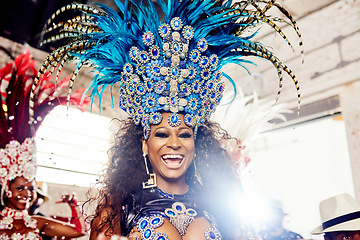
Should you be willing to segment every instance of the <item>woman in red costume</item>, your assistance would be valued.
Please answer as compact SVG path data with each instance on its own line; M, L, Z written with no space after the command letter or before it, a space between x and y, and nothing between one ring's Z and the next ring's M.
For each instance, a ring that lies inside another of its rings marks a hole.
M31 85L33 80L37 73L35 66L35 62L29 52L25 51L24 53L16 57L15 61L7 64L4 68L0 69L1 104L0 111L0 173L1 195L0 218L0 239L41 239L40 234L52 237L70 238L83 236L86 233L84 220L78 203L72 194L63 195L61 202L65 202L69 204L72 212L72 224L65 223L57 220L41 216L30 216L27 211L36 198L36 181L35 179L37 166L35 157L36 149L34 137L37 129L48 112L58 105L66 102L66 95L62 90L66 84L67 80L59 82L58 86L49 82L50 78L50 74L45 74L41 79L41 83L37 89L39 96L34 105L36 117L37 121L30 125L29 122L29 100ZM81 106L80 102L81 92L76 92L73 96L71 103Z

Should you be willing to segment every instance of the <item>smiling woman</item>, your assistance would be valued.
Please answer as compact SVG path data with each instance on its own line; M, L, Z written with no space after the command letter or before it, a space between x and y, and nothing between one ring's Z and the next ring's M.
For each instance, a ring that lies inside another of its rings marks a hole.
M28 209L35 198L35 190L36 188L35 181L29 181L27 180L23 177L18 177L11 181L10 184L9 190L12 194L9 195L7 199L7 207L15 209L24 210Z
M86 64L95 68L93 80L89 86L92 98L102 95L107 86L119 85L120 102L119 107L131 117L123 121L114 143L109 152L110 156L107 167L99 182L98 194L88 201L94 200L97 206L91 220L91 240L101 236L109 239L115 234L126 236L130 239L249 239L252 232L238 219L232 203L238 204L236 197L240 187L236 173L236 165L220 144L231 137L216 124L208 120L220 103L225 89L224 77L235 87L235 82L220 69L231 62L243 67L245 63L249 63L248 56L255 56L270 61L276 69L279 77L279 95L282 87L283 71L291 77L297 90L299 103L300 97L298 82L292 71L263 44L252 40L257 26L264 24L268 25L283 38L285 44L291 45L288 39L277 24L287 21L301 39L301 35L295 21L285 9L273 0L238 1L240 2L209 0L155 1L114 0L120 13L103 4L88 5L76 3L64 6L51 16L43 33L43 46L59 41L67 42L47 56L33 84L35 90L43 71L61 68L65 62L76 61L76 67L71 76L71 83L75 82L79 70ZM58 20L62 15L70 11L80 11L81 16L66 20ZM269 9L279 10L286 19L267 15ZM36 92L30 92L30 104L36 96ZM32 108L30 110L31 120L35 121Z
M236 217L227 206L239 186L233 185L235 181L235 165L220 144L219 139L228 138L226 132L222 131L218 124L206 121L203 125L199 127L196 136L193 128L187 126L183 121L176 127L170 126L168 122L169 113L162 113L162 121L157 125L151 125L151 132L148 139L143 138L143 130L141 126L135 125L131 119L122 121L122 126L110 151L110 159L105 173L100 180L101 187L98 195L93 200L98 201L98 207L92 222L91 239L95 239L100 233L125 235L132 239L145 234L146 229L141 229L138 224L146 222L149 216L160 223L148 225L151 229L160 231L158 236L166 236L170 239L177 239L187 236L193 239L204 239L205 233L220 237L220 229L226 233L234 234ZM180 117L185 116L180 113ZM142 184L144 188L139 188ZM231 223L227 222L231 219Z
M169 113L163 113L163 120L160 124L151 126L151 133L148 140L143 139L143 150L145 159L147 162L146 155L149 159L153 170L157 177L156 179L158 187L169 193L179 194L183 194L187 192L189 187L186 185L185 178L185 174L191 164L192 164L195 152L195 146L193 129L187 126L182 122L178 127L171 127L166 119L169 117Z
M0 91L1 95L0 104L0 194L1 203L0 208L0 239L8 240L11 239L23 239L36 240L40 238L40 234L51 237L77 237L85 235L85 223L79 207L75 198L70 194L64 195L61 201L69 204L72 211L74 225L58 221L50 218L39 216L30 216L28 210L36 198L36 172L37 168L36 155L36 148L34 136L43 119L49 111L59 104L66 102L61 87L49 82L49 75L47 74L40 79L40 84L37 90L40 97L36 98L33 106L35 111L36 121L31 124L29 122L29 95L32 81L37 73L34 60L28 50L16 57L14 62L10 62L4 67L0 69ZM77 103L75 96L73 103Z

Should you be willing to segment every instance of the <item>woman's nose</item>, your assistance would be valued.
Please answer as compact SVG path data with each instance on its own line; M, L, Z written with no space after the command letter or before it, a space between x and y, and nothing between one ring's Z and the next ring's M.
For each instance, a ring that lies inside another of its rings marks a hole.
M171 135L169 138L168 143L168 147L172 148L173 149L177 149L181 147L181 145L179 139L176 135Z
M23 195L28 196L32 196L32 192L33 193L31 189L25 188L23 192L22 191Z

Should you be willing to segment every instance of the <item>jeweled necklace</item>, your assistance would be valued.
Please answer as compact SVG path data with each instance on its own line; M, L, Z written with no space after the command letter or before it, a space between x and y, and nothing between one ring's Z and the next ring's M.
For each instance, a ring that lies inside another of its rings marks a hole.
M14 218L16 220L22 219L24 222L25 226L31 228L36 229L37 227L37 221L31 218L27 211L25 210L22 211L13 209L6 207L0 212L0 214L2 218L0 221L0 229L2 230L6 229L10 231L13 227Z

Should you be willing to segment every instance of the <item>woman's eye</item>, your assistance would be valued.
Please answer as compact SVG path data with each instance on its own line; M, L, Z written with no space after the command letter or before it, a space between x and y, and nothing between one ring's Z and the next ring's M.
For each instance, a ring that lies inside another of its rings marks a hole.
M189 133L182 133L178 136L181 138L190 138L193 136Z
M167 138L169 135L166 133L161 132L157 132L156 134L155 132L155 137L163 138Z
M17 190L19 191L23 191L25 189L22 187L18 187Z

